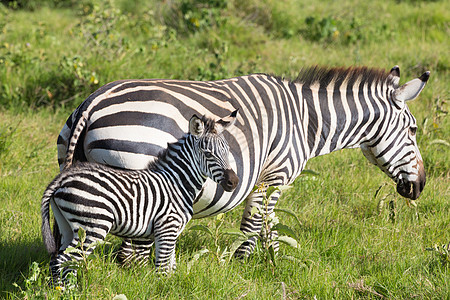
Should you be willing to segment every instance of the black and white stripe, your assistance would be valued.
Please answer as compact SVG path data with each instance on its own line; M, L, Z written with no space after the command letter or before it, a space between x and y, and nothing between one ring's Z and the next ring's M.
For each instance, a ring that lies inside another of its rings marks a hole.
M297 79L293 81L263 74L257 74L216 81L205 82L170 80L126 80L109 83L87 98L68 119L58 138L59 163L62 169L66 154L67 144L82 114L87 114L87 121L75 152L75 159L93 161L129 169L139 169L151 161L165 144L177 140L186 130L189 116L195 113L216 117L240 108L240 115L232 134L227 134L232 158L231 162L241 179L234 193L224 193L221 187L208 180L200 198L194 205L194 218L206 217L231 210L247 198L246 206L241 223L241 230L259 232L261 228L260 215L249 218L252 207L261 203L261 193L252 192L253 187L262 183L273 186L288 184L294 181L310 158L344 148L361 147L367 158L378 166L398 183L398 190L401 195L414 199L418 197L425 183L424 169L414 134L417 125L405 102L418 96L429 77L429 72L403 85L398 86L400 72L397 66L389 72L363 67L347 68L325 68L313 67L301 71ZM249 241L238 250L238 255L252 252L253 241ZM273 197L272 207L276 202L278 197Z
M222 133L235 122L237 111L216 122L207 118L192 117L189 124L189 134L172 144L153 162L145 170L123 170L93 163L79 163L62 171L49 185L43 195L41 208L42 216L42 231L44 242L49 253L53 255L50 265L53 278L57 281L61 275L65 278L70 269L66 267L60 275L63 262L82 259L78 253L66 253L64 249L77 246L79 228L86 230L86 240L83 245L87 255L93 250L92 243L103 240L110 233L130 240L139 247L137 253L122 253L122 260L129 261L128 256L136 256L142 258L151 243L155 242L156 267L166 271L175 267L175 244L177 238L193 215L193 202L197 197L207 177L222 186L225 191L232 192L235 188L239 179L229 165L229 147ZM58 246L50 230L49 219L50 203L61 235L61 242Z

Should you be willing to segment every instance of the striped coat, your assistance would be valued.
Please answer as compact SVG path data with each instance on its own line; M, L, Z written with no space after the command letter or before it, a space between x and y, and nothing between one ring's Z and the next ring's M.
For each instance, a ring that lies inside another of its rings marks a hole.
M113 82L104 86L87 98L68 119L58 138L58 158L62 169L68 141L81 114L88 114L88 119L75 152L75 160L88 160L125 168L138 169L150 162L167 142L175 141L187 128L187 116L197 113L215 117L229 113L235 109L240 108L240 114L233 132L225 136L230 143L231 163L241 180L233 193L225 194L221 187L209 181L205 185L200 198L194 203L194 219L229 211L247 199L241 225L243 231L259 232L262 219L257 215L250 218L251 207L261 204L261 194L252 192L254 186L264 183L273 186L291 184L301 172L309 159L345 148L361 147L366 157L396 182L400 194L411 199L417 198L425 185L425 175L422 160L414 135L417 125L405 102L416 98L428 80L429 72L399 87L400 70L396 66L389 72L364 67L354 68L323 68L313 67L301 71L297 80L288 80L263 74L257 74L222 80L206 82L171 80L126 80ZM244 245L237 251L250 253L252 246ZM274 195L271 207L276 203L278 195ZM149 135L152 139L142 139Z

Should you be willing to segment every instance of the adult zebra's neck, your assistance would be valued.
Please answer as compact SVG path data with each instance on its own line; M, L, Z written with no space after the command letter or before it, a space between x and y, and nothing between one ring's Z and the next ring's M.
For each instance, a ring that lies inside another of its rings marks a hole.
M358 68L341 69L337 68L328 69L322 68L312 68L301 72L298 79L294 83L299 96L301 117L304 137L307 143L307 155L311 158L345 148L358 147L362 142L371 138L379 128L382 121L390 106L386 100L393 85L388 73L376 69Z
M155 170L161 173L181 192L184 199L193 201L200 191L207 178L202 173L199 166L198 156L194 150L194 139L192 135L188 134L177 142L168 145L167 149L160 154L157 159L149 167L149 169Z

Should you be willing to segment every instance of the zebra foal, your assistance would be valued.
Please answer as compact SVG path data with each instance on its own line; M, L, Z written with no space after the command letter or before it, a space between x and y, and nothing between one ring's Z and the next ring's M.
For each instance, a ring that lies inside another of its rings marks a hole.
M237 175L229 166L229 146L221 133L235 123L237 110L227 117L214 121L205 117L201 119L194 115L189 122L189 133L173 144L169 144L167 149L144 170L121 170L102 165L89 163L80 163L66 169L53 180L44 192L41 205L43 242L51 256L50 268L54 281L66 277L68 273L76 271L62 266L63 262L82 259L78 253L65 253L66 247L77 247L79 227L86 231L86 239L83 245L86 255L90 254L94 247L92 243L104 240L108 233L135 241L149 243L154 240L155 246L155 266L164 272L172 270L175 266L175 246L177 238L193 215L193 203L208 177L222 186L225 191L230 192L236 188L238 181ZM55 220L61 235L61 245L57 246L49 225L49 214L51 204Z

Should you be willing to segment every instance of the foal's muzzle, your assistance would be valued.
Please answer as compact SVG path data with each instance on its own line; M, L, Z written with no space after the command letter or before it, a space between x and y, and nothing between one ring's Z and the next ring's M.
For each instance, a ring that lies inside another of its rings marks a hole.
M224 177L220 183L220 184L225 191L230 192L234 190L239 182L239 179L236 174L232 169L226 169L224 173Z

